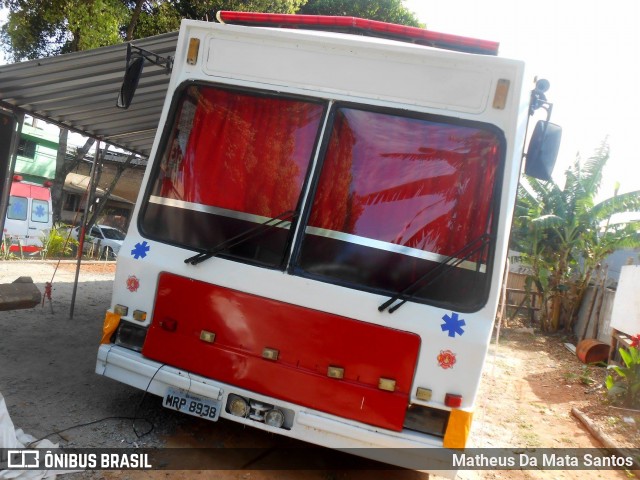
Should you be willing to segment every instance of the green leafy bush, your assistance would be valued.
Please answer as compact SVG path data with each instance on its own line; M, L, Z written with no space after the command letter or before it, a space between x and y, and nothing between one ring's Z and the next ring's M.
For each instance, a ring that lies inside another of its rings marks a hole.
M70 236L69 233L71 227L66 225L54 225L47 236L42 240L45 247L42 252L44 258L53 258L66 257L74 255L74 247L78 245L77 240Z
M629 408L640 408L640 334L632 337L632 344L627 348L620 348L619 352L623 362L624 366L611 365L607 367L615 372L615 376L611 374L607 376L605 383L609 396L613 398L623 406Z

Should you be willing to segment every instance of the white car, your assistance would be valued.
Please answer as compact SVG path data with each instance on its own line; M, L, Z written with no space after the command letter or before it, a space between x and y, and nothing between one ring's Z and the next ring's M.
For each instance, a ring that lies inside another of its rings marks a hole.
M100 247L100 256L109 259L116 258L125 238L125 233L116 228L104 225L94 225L91 229L85 233L84 251L86 252L92 245L96 248ZM72 236L79 241L79 231L80 227L75 227L72 231Z

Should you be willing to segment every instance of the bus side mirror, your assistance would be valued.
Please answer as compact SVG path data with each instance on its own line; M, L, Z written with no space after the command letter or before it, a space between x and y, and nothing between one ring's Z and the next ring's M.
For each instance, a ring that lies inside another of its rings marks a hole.
M557 157L561 141L562 127L544 120L539 120L537 123L529 143L528 151L526 155L525 174L544 181L550 180Z
M127 109L129 108L138 85L139 80L141 76L145 59L143 56L135 56L128 64L125 73L116 105L118 108Z

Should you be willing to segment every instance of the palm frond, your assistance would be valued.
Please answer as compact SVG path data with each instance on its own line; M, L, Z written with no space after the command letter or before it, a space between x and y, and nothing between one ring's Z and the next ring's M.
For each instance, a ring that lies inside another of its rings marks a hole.
M539 228L551 228L566 223L562 217L552 214L546 214L548 215L543 215L533 219L531 221L532 224Z
M595 205L590 210L590 215L596 222L600 222L609 218L614 214L634 212L638 212L640 217L640 190L618 195L607 199Z
M603 171L606 164L610 157L610 148L608 144L608 140L605 138L601 143L592 156L584 163L582 170L584 174L583 179L583 185L586 191L595 196L599 190L601 184Z

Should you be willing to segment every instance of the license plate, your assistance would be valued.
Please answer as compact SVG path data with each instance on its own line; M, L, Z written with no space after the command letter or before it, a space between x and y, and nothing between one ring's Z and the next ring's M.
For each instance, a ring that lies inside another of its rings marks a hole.
M219 417L221 402L213 399L198 396L183 390L174 389L170 387L164 397L163 402L164 407L182 412L191 415L213 421L217 421Z

